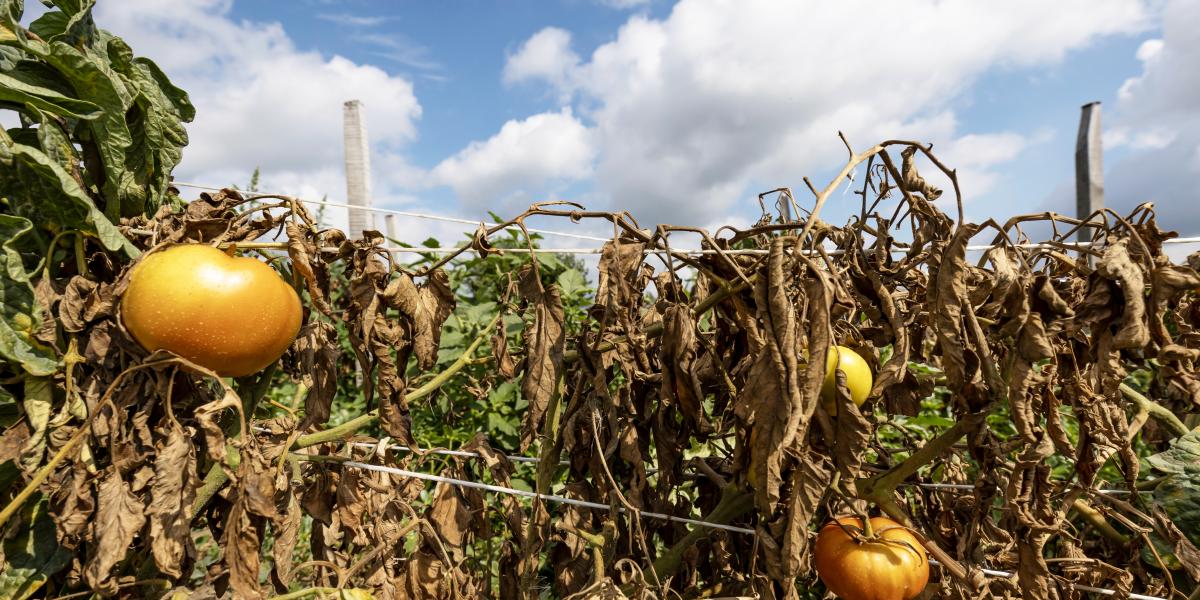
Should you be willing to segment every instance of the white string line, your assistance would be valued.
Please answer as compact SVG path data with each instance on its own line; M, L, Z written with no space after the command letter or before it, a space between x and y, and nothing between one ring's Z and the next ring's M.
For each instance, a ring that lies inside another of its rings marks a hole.
M411 453L421 455L428 454L452 456L464 458L485 458L482 453L461 450L443 449L423 449L400 445L387 445L386 437L376 442L345 442L349 446L367 448L377 448L382 442L386 449L399 452ZM927 489L944 490L974 490L976 486L969 484L923 483L912 483L906 482L899 485L910 487L919 487ZM518 463L535 464L540 462L540 458L517 455L502 455L510 461ZM1090 490L1094 493L1109 495L1129 495L1129 490L1113 489ZM253 427L256 431L270 433L269 429L258 427ZM568 465L570 461L559 461L559 465ZM657 469L647 469L647 475L657 471Z
M545 501L607 511L613 509L610 505L559 496L527 491L477 482L462 480L380 465L351 461L337 463L342 465L418 479L506 494L538 499ZM683 523L704 527L754 535L754 529L709 522L653 512L637 510L638 514L643 517ZM620 512L627 512L623 507L616 507Z
M365 207L336 202L299 199L302 203L324 205L418 218L473 225L478 225L483 222L454 217L373 207ZM1046 249L1087 248L1104 245L1103 241L1096 242L1075 242L1055 244L1040 243L1024 244L1014 244L1015 247L1025 249ZM695 255L709 254L744 255L767 255L770 251L765 249L715 250L680 250L670 250L676 254ZM462 251L461 247L397 248L386 248L392 253L438 253L447 254ZM546 253L565 254L601 254L602 248L540 248L532 250L534 254ZM594 241L607 242L612 240L607 238L549 230L527 228L528 232ZM1200 243L1200 236L1163 240L1162 244L1191 244ZM215 191L225 189L220 187L173 181L172 185ZM980 245L966 247L967 251L989 251L994 246ZM527 247L513 249L495 249L501 252L522 253L531 253ZM667 249L651 248L644 251L646 253L668 253ZM844 253L839 250L828 250L829 255L838 255ZM892 253L906 253L907 249L893 248Z
M306 204L324 205L387 214L393 214L402 216L478 226L482 221L439 215L413 212L367 206L361 206L324 200L320 201L298 198L297 199ZM526 228L528 232L593 241L606 242L608 238L532 228ZM180 182L175 181L170 185L213 191L220 191L224 188L199 184ZM242 190L237 191L249 194L262 194L284 196L293 196L288 194L277 194L262 192L250 192Z
M643 249L643 254L662 254L673 253L677 255L697 256L715 254L736 255L752 255L765 256L771 252L767 249L741 249L721 250L711 249L693 250L653 248ZM506 248L492 248L488 254L551 254L596 255L603 253L603 248ZM450 254L462 252L469 247L386 247L380 249L395 254ZM1061 245L1041 244L1016 245L1017 248L1032 249L1056 249L1085 247L1099 244L1065 243ZM1200 244L1200 237L1169 239L1163 243L1190 244ZM993 246L968 246L967 251L989 251ZM830 249L825 252L832 257L844 254L844 250ZM331 247L320 249L324 252L338 252L338 248ZM893 248L891 252L901 254L906 253L907 249ZM805 254L814 255L810 251Z
M544 501L607 511L614 507L605 504L528 491L482 483L462 480L401 469L397 468L354 461L346 461L337 463L346 466L429 481L493 492L540 499ZM683 523L703 527L753 535L757 535L756 530L752 529L680 517L659 513L639 510L638 513L643 517ZM1110 596L1118 594L1115 590L1067 582L1076 590ZM1009 579L1014 577L1014 573L984 568L979 568L980 572L989 576ZM1159 597L1137 594L1130 594L1130 600L1168 600ZM929 559L930 565L941 565L935 560ZM621 512L627 512L623 507L616 507Z

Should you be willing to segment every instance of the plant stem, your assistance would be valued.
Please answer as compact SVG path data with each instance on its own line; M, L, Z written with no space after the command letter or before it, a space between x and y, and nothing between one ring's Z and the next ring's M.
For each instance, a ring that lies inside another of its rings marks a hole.
M1138 406L1139 410L1143 410L1166 426L1177 436L1187 435L1191 430L1173 412L1143 395L1127 384L1121 383L1119 387L1121 392Z
M406 402L412 402L430 395L446 383L471 362L472 355L489 336L502 315L498 313L454 362L425 384L405 396ZM378 419L378 409L374 409L366 413L335 427L300 437L292 446L292 450L300 449L327 442L340 440L373 423Z
M471 362L470 357L489 336L503 313L499 313L491 321L455 361L431 380L405 396L406 401L411 402L429 395L438 389ZM296 450L328 442L337 441L349 436L358 430L374 423L378 418L377 408L340 425L298 438L291 449ZM206 474L203 485L197 494L192 513L192 519L196 518L205 506L228 481L228 476L220 465L214 465Z
M986 418L986 413L981 412L972 414L961 420L917 451L900 464L883 473L856 481L855 486L859 497L865 500L874 501L891 497L897 487L921 468L941 456L948 450L962 437L977 427Z
M913 532L928 552L936 558L952 575L977 590L977 583L969 577L966 568L931 540L919 532L910 518L894 501L895 491L898 486L924 466L939 458L962 437L983 423L987 413L981 412L969 415L918 450L902 463L883 473L856 481L855 486L858 497L876 504L883 512Z
M710 513L704 516L704 521L719 524L726 524L749 511L754 507L753 493L749 492L744 492L732 485L724 489L719 503ZM693 527L688 534L659 557L653 564L654 570L660 579L667 579L677 571L681 565L684 554L693 545L712 531L701 527Z
M1116 530L1108 521L1102 513L1085 501L1081 499L1075 499L1071 507L1085 520L1090 524L1104 537L1116 542L1124 544L1129 543L1130 538Z

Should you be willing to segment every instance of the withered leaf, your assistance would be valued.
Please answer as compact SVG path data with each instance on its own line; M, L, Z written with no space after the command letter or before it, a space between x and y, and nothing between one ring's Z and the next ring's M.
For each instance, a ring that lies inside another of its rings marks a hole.
M1145 279L1142 270L1131 260L1128 249L1128 240L1119 240L1106 246L1102 257L1097 266L1097 273L1106 278L1119 283L1124 300L1124 308L1119 329L1113 341L1115 349L1123 349L1140 348L1149 343L1150 333L1146 321L1146 311L1144 293Z
M772 513L779 501L782 470L787 450L796 436L805 408L801 395L798 359L800 351L795 310L796 301L788 295L788 282L784 275L783 241L777 238L772 244L766 271L760 274L755 287L755 296L766 343L750 370L747 384L742 390L737 401L739 416L749 429L749 475L755 494L756 506L765 513Z
M335 327L330 323L314 319L303 326L296 340L293 344L292 350L299 363L301 379L308 386L308 392L305 398L305 410L304 419L298 429L304 430L315 425L323 425L328 421L332 404L337 391L338 362L340 357L340 345Z
M228 409L240 409L241 400L232 389L228 389L222 397L199 407L195 411L194 415L204 434L208 457L212 460L224 465L226 461L226 438L220 422L221 415Z
M258 525L248 511L244 496L239 495L233 504L226 523L222 546L224 550L223 560L229 571L229 581L234 593L235 597L256 600L263 598L259 583L260 551L260 538Z
M936 335L941 351L942 366L952 391L960 390L967 381L966 363L963 357L966 350L963 331L963 304L968 299L966 279L966 245L980 227L973 224L965 224L958 228L942 253L940 261L934 274L934 286L929 289L932 302L930 313L934 320Z
M664 327L660 349L660 359L663 374L659 396L665 406L676 405L681 409L684 419L692 423L698 432L703 434L711 430L703 405L704 395L695 367L698 350L697 332L693 312L685 305L673 304L664 311L663 321Z
M130 490L128 485L115 470L110 470L100 483L98 490L98 507L93 525L93 536L96 541L94 547L90 549L88 562L84 569L84 577L94 590L104 587L114 566L123 560L136 535L142 528L146 521L143 504Z
M515 376L517 367L515 362L508 350L507 331L507 327L502 318L496 325L496 331L491 338L491 342L492 354L498 374L505 379L510 379Z
M195 454L190 438L178 423L171 421L164 427L165 435L157 444L153 478L150 487L150 502L147 508L150 524L149 532L153 557L158 569L168 576L176 578L183 574L180 568L186 549L191 543L191 509L195 496L197 480Z
M557 286L543 287L538 277L537 269L527 265L521 272L519 289L532 314L532 323L522 332L526 355L523 365L524 375L521 389L524 397L528 402L528 408L523 423L520 447L523 451L531 444L539 429L562 372L563 355L565 350L564 310Z

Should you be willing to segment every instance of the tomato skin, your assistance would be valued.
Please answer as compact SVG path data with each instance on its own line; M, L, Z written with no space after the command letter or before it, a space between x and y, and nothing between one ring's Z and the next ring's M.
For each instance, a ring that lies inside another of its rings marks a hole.
M819 531L814 550L817 572L827 588L843 600L910 600L920 594L928 582L929 564L925 550L914 535L894 521L884 517L872 517L870 522L875 534L885 539L907 543L912 549L901 545L878 542L858 543L833 521L827 524ZM836 520L849 528L863 529L861 518L850 516Z
M277 360L295 339L301 325L302 310L298 294L270 266L254 258L230 256L215 247L199 244L182 244L149 254L132 269L127 289L120 300L122 322L139 344L150 351L165 349L225 376L238 377L256 373Z
M873 378L870 368L864 358L852 349L842 346L831 346L827 355L826 368L826 375L821 388L821 398L827 412L831 415L836 415L837 411L836 400L836 370L839 369L845 372L846 384L852 399L857 406L861 406L868 398L873 384Z

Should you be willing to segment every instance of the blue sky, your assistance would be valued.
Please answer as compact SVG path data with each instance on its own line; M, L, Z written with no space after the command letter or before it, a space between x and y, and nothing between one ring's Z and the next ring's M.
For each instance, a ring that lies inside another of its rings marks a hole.
M1073 211L1073 150L1081 103L1103 102L1110 205L1126 212L1142 199L1157 199L1163 222L1178 223L1182 234L1200 234L1200 218L1189 183L1200 171L1200 88L1192 60L1200 53L1197 3L1180 0L1101 0L1058 3L1054 10L1039 2L983 3L917 1L907 5L639 0L549 0L542 2L390 2L366 0L99 0L97 22L130 40L136 52L155 59L192 94L200 111L178 178L220 184L243 181L256 165L264 170L264 188L342 200L340 103L354 97L365 101L372 146L374 199L377 205L483 219L487 210L512 215L535 200L572 198L595 208L630 210L647 225L663 221L701 225L744 224L757 219L756 193L779 186L803 190L803 175L823 184L846 159L836 133L841 128L859 149L891 136L932 141L944 160L960 169L969 218L975 221L1040 210ZM453 239L457 227L412 223L404 231ZM852 210L850 195L829 208L825 218L840 223Z

